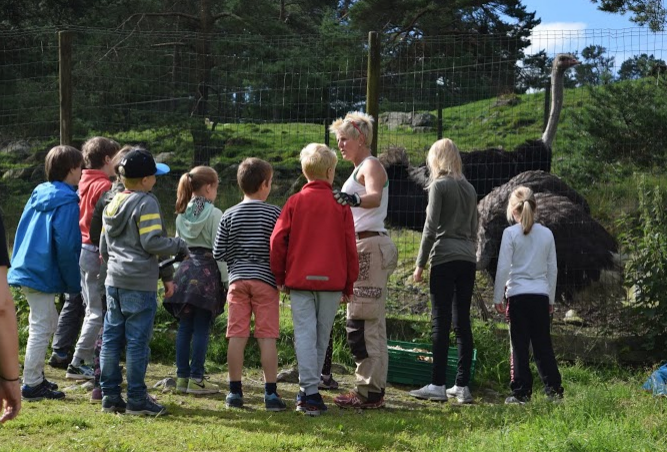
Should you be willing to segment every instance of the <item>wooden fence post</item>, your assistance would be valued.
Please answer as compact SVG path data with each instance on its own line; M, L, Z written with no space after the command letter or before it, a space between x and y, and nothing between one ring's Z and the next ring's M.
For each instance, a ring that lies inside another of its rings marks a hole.
M73 136L72 107L72 41L73 33L70 31L58 31L59 45L59 95L60 117L60 145L71 145Z
M377 148L379 120L379 94L380 72L380 49L379 36L377 32L369 32L368 39L369 46L368 55L367 86L366 109L366 113L372 116L375 120L375 127L373 127L373 138L371 148L372 155L377 155Z

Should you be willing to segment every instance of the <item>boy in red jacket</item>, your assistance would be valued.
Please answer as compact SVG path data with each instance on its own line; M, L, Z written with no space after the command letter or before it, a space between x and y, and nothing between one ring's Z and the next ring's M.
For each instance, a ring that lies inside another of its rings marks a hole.
M83 144L82 149L85 165L78 187L78 191L80 199L80 210L79 223L82 238L81 253L79 263L80 267L83 302L85 306L85 315L71 364L67 367L66 378L77 380L90 380L94 378L93 364L94 358L94 345L104 321L102 294L99 288L98 278L101 262L99 243L93 243L90 236L90 226L95 205L103 193L109 190L112 185L110 177L115 174L112 159L119 150L121 146L113 140L102 137L93 137Z
M295 338L295 347L298 361L300 390L297 399L296 410L315 417L327 409L318 390L320 375L334 320L340 301L347 302L353 295L353 284L358 277L359 267L353 219L349 206L341 206L331 195L337 159L336 154L324 144L311 143L301 151L300 158L303 173L308 181L301 191L288 199L275 226L271 239L270 264L279 289L290 294Z

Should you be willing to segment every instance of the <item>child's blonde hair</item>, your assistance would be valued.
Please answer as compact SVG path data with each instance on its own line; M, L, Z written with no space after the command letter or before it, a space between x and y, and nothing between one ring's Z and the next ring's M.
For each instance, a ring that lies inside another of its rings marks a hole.
M372 145L373 135L373 128L374 118L366 113L356 111L358 112L350 112L343 118L339 118L332 123L329 130L337 136L341 134L349 137L356 138L363 136L365 145L369 147Z
M218 174L214 169L208 166L197 166L181 176L177 190L177 199L175 207L175 211L177 214L184 213L190 200L192 197L193 193L205 186L211 184L211 185L218 184Z
M534 217L537 207L535 196L533 191L529 188L524 186L520 186L513 191L509 200L506 215L509 223L514 222L514 211L518 214L524 235L530 232L534 223Z
M324 144L312 143L302 149L300 153L300 160L303 173L310 180L322 179L327 180L327 171L331 168L335 169L337 162L337 158L336 153Z
M434 142L428 153L427 160L427 164L430 172L429 179L429 186L438 178L444 176L449 176L455 179L460 179L464 178L462 171L462 160L458 148L451 139L444 138Z

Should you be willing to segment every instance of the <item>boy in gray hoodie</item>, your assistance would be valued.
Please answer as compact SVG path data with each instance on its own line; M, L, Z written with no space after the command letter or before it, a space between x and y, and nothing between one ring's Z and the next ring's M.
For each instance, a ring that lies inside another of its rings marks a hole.
M105 209L103 216L103 231L100 241L100 252L107 265L106 287L107 301L107 312L105 316L102 350L100 355L101 385L103 394L102 412L125 412L138 415L166 415L166 409L148 397L145 382L145 375L148 363L149 347L157 305L157 285L159 277L163 281L166 298L173 294L173 266L160 270L158 256L189 254L186 242L179 238L164 237L158 199L150 192L155 184L157 175L169 173L169 167L163 164L156 164L151 154L144 149L134 149L125 156L119 165L119 171L126 189L116 195ZM122 379L119 363L123 343L127 344L126 355L127 403L122 399L120 385Z

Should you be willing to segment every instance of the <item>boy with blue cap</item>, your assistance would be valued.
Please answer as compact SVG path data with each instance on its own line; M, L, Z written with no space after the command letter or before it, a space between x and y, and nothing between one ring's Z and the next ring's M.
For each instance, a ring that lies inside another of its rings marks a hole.
M137 148L129 152L120 163L118 169L126 189L115 196L103 212L103 231L100 240L100 252L107 265L106 289L107 299L107 312L105 317L102 349L100 356L102 399L102 412L125 412L138 415L166 415L166 409L148 396L145 381L145 375L148 363L149 347L157 305L157 281L162 278L166 298L173 294L173 265L160 269L158 256L175 255L188 255L187 243L179 238L167 238L162 223L158 199L151 193L157 176L169 173L169 166L162 164L156 164L151 154L144 149ZM120 386L122 378L119 363L123 343L127 346L126 353L127 403L122 399Z

